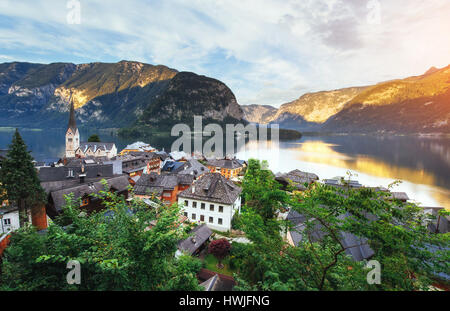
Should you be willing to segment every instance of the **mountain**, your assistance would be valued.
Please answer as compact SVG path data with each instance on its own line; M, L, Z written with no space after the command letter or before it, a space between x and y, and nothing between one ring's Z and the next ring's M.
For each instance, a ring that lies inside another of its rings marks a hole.
M162 119L177 119L181 109L186 110L188 104L196 107L191 111L219 121L229 116L241 120L242 112L233 94L226 85L217 80L189 73L185 73L160 65L156 66L132 61L122 61L117 63L104 63L76 64L68 63L36 64L15 62L0 64L0 123L4 126L53 127L65 127L67 122L70 98L72 97L75 105L79 125L102 128L123 127L134 124L139 120L145 123L144 110L152 116L152 104L157 105L161 110ZM182 96L188 96L189 100L184 103ZM154 119L151 125L158 125Z
M305 94L295 101L282 105L275 113L271 111L266 117L258 119L256 116L266 109L265 106L248 106L243 108L247 116L262 123L278 123L283 128L305 131L319 131L353 133L371 133L375 132L396 133L450 133L450 66L440 69L432 68L422 75L380 83L372 86L347 88L338 90Z
M323 125L322 129L327 131L358 132L382 132L405 133L450 133L450 66L439 70L430 70L423 75L400 80L396 80L378 84L367 89L348 102L342 111L333 116Z
M188 72L181 72L174 77L170 82L166 90L157 98L153 104L149 105L139 119L141 123L148 125L164 124L168 126L178 123L191 123L195 115L199 115L203 116L205 120L216 121L220 123L233 122L239 122L243 117L243 112L231 90L223 83L218 80Z
M244 113L244 118L248 121L253 123L266 124L270 122L273 118L273 116L277 113L278 109L274 108L273 106L265 105L243 105L241 107Z

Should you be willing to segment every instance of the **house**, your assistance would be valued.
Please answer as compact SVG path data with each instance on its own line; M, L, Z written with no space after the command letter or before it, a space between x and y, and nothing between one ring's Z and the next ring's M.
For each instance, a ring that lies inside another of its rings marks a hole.
M374 254L374 252L367 243L367 239L358 237L350 233L340 231L339 236L340 243L346 248L346 253L356 261L360 261L371 258ZM305 222L309 220L307 217L291 209L287 217L287 220L291 221L292 227L286 237L289 244L293 246L298 246L304 235L307 228ZM310 219L313 223L313 228L309 233L309 237L312 242L319 241L327 235L327 231L323 229L322 224L317 221ZM337 218L344 219L350 216L348 213Z
M205 166L196 160L195 159L191 159L185 162L167 161L164 166L162 170L163 173L168 172L178 174L185 174L192 175L196 179L200 177L204 174L209 172L209 169Z
M134 156L130 154L124 154L126 155L114 157L113 161L121 163L122 171L121 173L126 174L131 185L135 185L136 183L142 175L147 173L147 158L139 156Z
M66 132L66 139L65 158L72 158L76 157L80 158L93 157L104 157L111 158L117 155L117 149L114 143L92 142L80 142L80 134L76 124L75 111L73 101L71 98L70 112L68 128Z
M183 167L184 163L185 162L180 162L168 160L166 160L161 170L161 173L172 173L177 172Z
M75 199L79 199L82 201L81 206L84 210L91 211L98 210L102 208L101 204L88 195L104 190L104 188L100 181L105 179L112 190L127 196L129 183L127 175L115 175L112 164L105 165L96 163L88 164L83 160L71 162L71 166L55 167L45 167L40 169L38 173L41 183L41 185L47 194L47 203L45 207L47 215L53 218L60 214L61 208L65 203L64 195L74 193Z
M75 156L80 158L91 157L103 157L112 158L117 155L117 149L114 143L92 142L82 142L78 147L75 152Z
M17 207L8 207L6 208L0 208L0 235L8 233L16 230L20 228L19 216L19 212Z
M315 174L311 173L303 172L299 170L294 170L286 174L278 173L275 178L276 181L280 183L286 190L289 185L294 187L298 191L304 191L307 189L304 184L311 184L319 180L319 177Z
M167 159L170 158L169 154L163 150L162 151L158 151L154 153L158 154L156 155L160 157L161 162L163 162Z
M357 181L355 180L347 180L343 177L338 177L331 179L327 179L323 180L323 183L326 185L341 188L345 188L358 189L363 187L364 186Z
M440 233L444 234L450 232L450 218L448 215L447 217L439 215L439 211L444 210L446 210L442 207L423 207L424 213L430 215L434 216L436 219L432 221L428 224L428 230L433 233Z
M135 157L144 158L145 160L147 165L146 174L149 174L153 172L159 174L161 173L161 160L162 162L160 155L155 152L131 152L128 154Z
M106 190L100 179L94 182L85 182L81 180L79 183L66 183L62 182L62 189L49 192L48 202L46 206L46 210L48 215L53 218L60 214L64 205L66 204L66 195L73 194L75 200L80 200L80 207L84 210L89 213L101 211L105 208L101 200L91 196L91 195ZM123 196L128 197L128 189L129 183L126 175L122 175L115 177L105 179L108 187L111 191Z
M62 166L63 164L63 163L62 159L58 158L49 158L39 161L35 161L33 162L35 167L38 169L42 167L49 167Z
M231 159L226 158L222 159L212 159L208 161L207 161L206 165L212 173L219 173L226 178L229 179L237 178L243 169L244 165L236 159Z
M213 233L209 227L205 223L194 228L189 234L190 235L187 239L183 240L178 243L178 249L176 253L177 257L184 253L185 254L193 255L198 254L208 241Z
M406 203L409 199L408 195L404 192L391 192L391 194L388 198L388 199L393 200L398 200L404 203Z
M210 228L224 232L231 230L231 221L236 211L240 214L241 200L240 196L242 189L218 173L207 173L193 183L190 187L179 194L178 199L178 203L183 206L183 212L188 217L191 222L195 222L206 223Z
M221 274L202 268L197 275L198 280L202 283L198 284L203 287L205 291L232 291L236 283L233 277L227 275Z
M173 160L183 162L188 160L192 158L191 156L190 156L186 153L182 151L174 151L169 154L170 156Z
M141 176L134 187L134 192L136 197L144 199L151 198L159 198L163 202L170 205L177 202L179 193L188 188L192 184L194 177L190 175L172 174L165 174L159 175L155 173Z
M121 157L122 156L129 153L134 152L156 152L157 150L149 144L147 144L143 142L135 142L135 143L128 145L120 152Z

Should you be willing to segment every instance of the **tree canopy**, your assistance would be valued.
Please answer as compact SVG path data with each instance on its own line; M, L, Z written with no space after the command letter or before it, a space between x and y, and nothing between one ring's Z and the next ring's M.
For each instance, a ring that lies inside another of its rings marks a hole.
M11 203L15 204L19 207L20 221L21 227L28 221L28 211L37 204L45 202L45 193L40 185L40 181L33 163L33 158L27 148L27 147L18 130L16 129L6 157L3 161L0 170L0 201L7 200Z
M174 257L178 241L186 237L186 233L178 224L179 210L178 206L162 207L156 212L138 200L134 200L130 203L120 196L106 190L97 195L103 199L105 211L88 216L80 211L80 203L69 196L61 217L51 224L46 232L37 232L31 227L25 227L12 234L10 246L6 249L3 260L0 289L7 290L199 290L196 274L202 265L199 260L188 256ZM77 260L81 266L81 285L68 284L65 277L69 271L66 266L70 260Z
M360 189L338 188L313 183L305 192L290 194L287 204L304 219L300 225L294 228L292 223L278 219L275 214L271 219L257 208L246 208L239 220L239 225L252 243L240 246L239 263L240 270L236 277L238 281L237 289L247 290L428 290L439 272L449 272L449 252L450 238L449 234L434 234L428 231L426 224L430 219L423 213L422 209L414 204L389 199L389 193L365 188ZM270 175L262 171L255 162L250 161L249 169L253 183L244 182L244 191L247 199L252 197L250 192L269 183ZM369 247L374 253L360 262L349 256L348 249L365 245ZM377 261L381 268L381 284L369 284L367 277L372 268L366 265L372 260ZM289 244L285 238L288 231L295 232L301 236L296 246ZM356 246L343 243L343 233L354 235ZM276 200L266 204L266 210L276 210L280 203ZM246 204L253 204L253 200L246 200Z
M88 142L101 142L100 138L98 134L93 134L88 138Z

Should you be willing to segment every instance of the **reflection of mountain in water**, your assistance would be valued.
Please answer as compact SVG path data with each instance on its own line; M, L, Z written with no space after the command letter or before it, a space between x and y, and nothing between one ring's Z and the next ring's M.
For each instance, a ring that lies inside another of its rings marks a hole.
M367 161L371 160L376 162L378 160L391 167L405 168L413 170L423 174L425 179L430 175L434 175L435 183L444 188L450 188L450 138L439 138L399 136L382 137L366 136L322 136L318 137L306 137L300 142L316 141L331 145L332 149L340 154L355 158L367 157ZM410 180L419 183L421 180Z

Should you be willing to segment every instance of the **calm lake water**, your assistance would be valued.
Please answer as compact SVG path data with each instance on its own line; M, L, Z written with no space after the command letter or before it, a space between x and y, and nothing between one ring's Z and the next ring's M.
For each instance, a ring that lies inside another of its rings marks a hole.
M386 187L395 180L402 180L401 184L394 191L404 191L414 200L424 206L441 206L450 210L450 137L420 137L398 136L378 137L372 136L330 135L321 136L305 136L297 141L264 144L256 142L250 142L242 149L238 151L237 157L243 159L256 158L269 161L270 168L275 172L287 172L294 169L316 173L322 179L327 179L339 176L345 176L347 171L351 171L362 184L370 186L382 186ZM49 157L62 157L64 153L64 142L65 130L32 130L20 129L21 133L36 160L42 160ZM99 132L102 141L111 141L115 142L119 150L135 140L120 139L108 130ZM156 137L150 141L146 141L158 149L170 150L171 144L177 138L167 137ZM7 148L12 138L13 130L0 129L0 149ZM81 130L81 140L86 140L89 135L99 131Z

